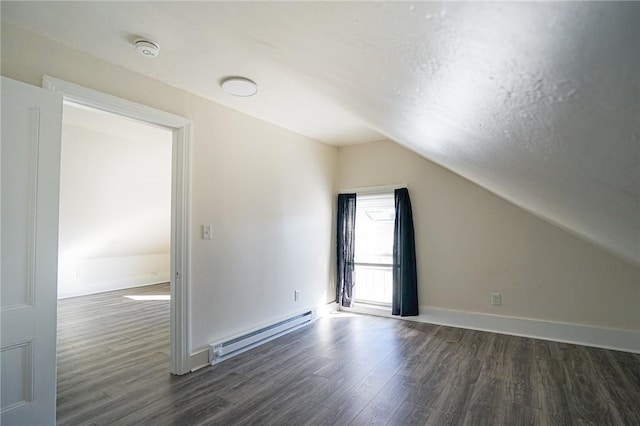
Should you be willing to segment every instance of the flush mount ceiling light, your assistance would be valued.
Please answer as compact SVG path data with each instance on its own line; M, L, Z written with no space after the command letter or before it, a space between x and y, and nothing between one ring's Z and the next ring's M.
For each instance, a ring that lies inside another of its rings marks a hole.
M150 58L158 56L160 48L158 44L145 39L139 39L134 42L135 50L141 55L145 57L150 57Z
M243 77L227 77L221 81L221 87L228 93L235 96L242 97L247 97L255 95L257 92L257 84L253 81L247 78Z

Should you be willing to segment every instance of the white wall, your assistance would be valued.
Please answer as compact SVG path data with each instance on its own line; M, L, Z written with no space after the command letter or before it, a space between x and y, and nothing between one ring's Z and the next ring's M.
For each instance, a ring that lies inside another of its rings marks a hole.
M60 213L58 297L61 298L169 281L170 268L171 193L171 167L172 131L93 111L65 105L63 120L60 196Z
M404 183L408 184L413 208L418 266L419 297L421 306L579 324L636 331L640 331L640 268L532 215L461 177L389 141L339 148L337 189ZM502 292L502 306L491 306L489 297L492 291Z
M2 75L39 86L43 73L189 118L193 121L192 256L190 325L192 351L218 339L265 323L308 307L314 307L334 298L326 292L329 281L334 179L337 161L336 149L124 69L3 23L2 28L1 69ZM199 240L202 223L213 224L213 241ZM294 303L293 292L301 289L301 300Z

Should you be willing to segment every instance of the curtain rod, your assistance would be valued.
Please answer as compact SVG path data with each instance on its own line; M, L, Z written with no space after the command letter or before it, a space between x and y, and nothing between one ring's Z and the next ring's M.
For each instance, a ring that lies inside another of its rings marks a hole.
M366 187L352 188L342 189L337 192L341 194L347 193L368 194L382 193L386 192L390 192L396 189L404 188L408 188L408 184L391 184L393 185L373 186Z

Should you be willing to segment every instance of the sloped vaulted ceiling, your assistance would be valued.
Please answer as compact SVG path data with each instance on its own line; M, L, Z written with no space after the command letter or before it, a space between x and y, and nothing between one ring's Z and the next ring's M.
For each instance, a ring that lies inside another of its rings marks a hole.
M300 133L336 145L364 142L388 137L526 209L632 261L640 261L640 2L486 3L314 2L273 3L201 2L2 2L2 19L107 60ZM257 97L246 99L232 98L222 92L217 83L223 76L241 74L255 79L261 87ZM161 44L160 56L152 61L136 56L131 43L136 35L149 35Z

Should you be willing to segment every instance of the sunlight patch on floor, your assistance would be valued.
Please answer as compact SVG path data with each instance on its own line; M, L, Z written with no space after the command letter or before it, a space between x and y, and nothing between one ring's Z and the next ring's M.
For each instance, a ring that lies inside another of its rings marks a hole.
M128 296L123 296L126 298L139 301L158 300L170 300L170 295L126 295Z
M334 311L330 313L329 318L333 318L352 317L356 317L361 316L361 314L348 312L344 311Z

